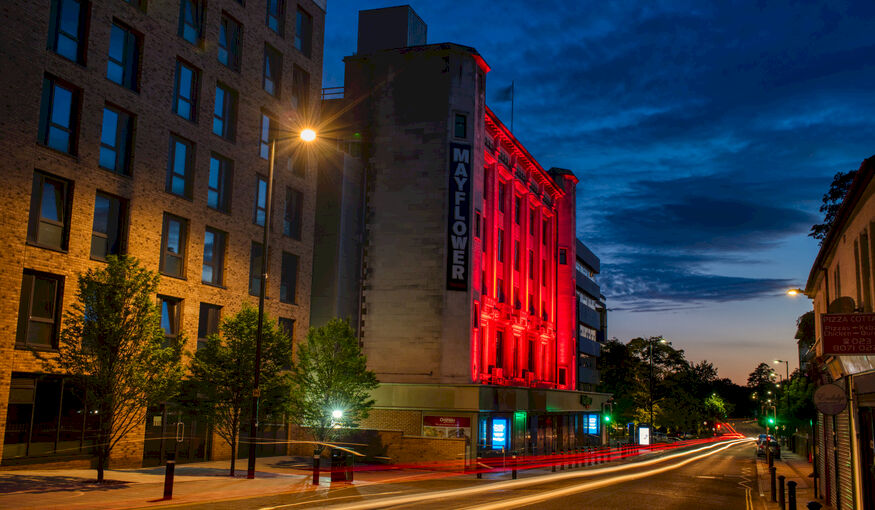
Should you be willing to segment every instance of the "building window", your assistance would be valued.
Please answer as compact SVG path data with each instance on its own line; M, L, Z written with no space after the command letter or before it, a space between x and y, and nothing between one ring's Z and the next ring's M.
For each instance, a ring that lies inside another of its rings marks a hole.
M536 216L534 209L531 209L529 215L529 234L533 236L534 236L535 232L535 228Z
M542 223L542 244L546 246L548 242L549 234L549 220L545 219L544 219Z
M60 311L63 292L63 276L55 275L29 270L25 270L23 274L16 341L17 346L48 348L56 350L61 315Z
M235 136L235 131L238 96L237 92L221 84L217 84L216 89L213 123L213 133L229 140L233 141Z
M296 16L295 48L302 52L305 56L310 57L311 55L312 28L312 16L301 8L298 8Z
M496 331L495 352L495 368L503 368L504 364L503 356L504 352L504 337L502 331Z
M498 230L497 245L497 254L498 262L504 262L503 244L504 246L504 232L503 228Z
M107 78L116 83L132 90L138 90L138 77L140 54L140 36L136 34L129 28L117 22L113 22L111 30L107 69Z
M298 110L306 110L308 106L308 102L310 86L310 75L302 68L298 66L293 66L292 96L291 101L294 108Z
M498 189L498 198L497 196L498 204L498 210L503 213L505 209L506 188L506 184L502 182L499 182Z
M536 315L535 304L534 296L531 292L528 295L528 310L530 315Z
M163 330L168 343L178 338L180 330L180 319L182 300L177 298L162 296L158 296L159 306L161 314L160 325Z
M480 212L475 210L475 237L480 238L481 236L481 216Z
M251 243L250 258L249 285L249 293L255 296L259 296L261 291L262 263L262 243L253 242Z
M241 53L242 27L240 23L223 13L221 20L218 49L218 59L220 63L233 70L240 71Z
M202 282L213 285L220 286L223 282L223 266L225 255L227 233L208 227L205 229L202 270Z
M257 175L256 178L256 192L254 214L254 224L264 227L267 208L268 182L263 176Z
M191 191L192 187L192 180L194 161L194 143L171 134L168 162L166 185L166 191L179 196L190 199L192 195Z
M52 77L47 76L43 83L41 113L39 131L39 138L41 143L53 149L70 154L76 154L76 142L80 95L79 90Z
M199 87L199 71L196 69L181 61L177 61L176 70L175 87L173 109L174 113L188 120L196 121L197 113L197 94Z
M534 277L534 252L531 250L529 250L528 255L528 279L533 281Z
M516 225L521 225L521 218L522 202L521 197L515 195L514 200L514 221Z
M497 286L498 300L499 303L504 303L506 300L504 285L504 283L503 279L499 278L497 282Z
M283 37L284 29L284 12L285 4L284 0L267 0L266 26L279 35Z
M105 106L103 111L102 126L99 155L99 166L107 170L124 175L130 175L130 163L131 159L134 119L133 115L111 106Z
M303 193L295 188L286 187L286 202L284 220L284 226L283 231L284 235L301 241L302 218L303 212Z
M467 116L463 114L459 114L455 114L454 129L454 136L457 138L467 138Z
M563 248L559 250L559 262L562 266L563 265L567 264L567 250Z
M125 226L126 208L126 201L118 197L98 192L95 199L91 246L91 258L105 260L108 255L120 255L123 251L123 234Z
M278 323L281 331L283 333L294 343L294 335L295 319L289 318L282 318L282 317L278 319Z
M34 172L28 228L28 242L44 247L59 250L66 250L70 223L70 214L72 198L72 183L40 172Z
M232 175L232 164L230 160L216 154L212 154L210 160L208 184L207 203L208 207L223 212L230 212L230 202Z
M280 301L286 303L295 303L296 299L298 264L298 256L284 251L282 255L281 280L280 285Z
M266 160L269 159L270 147L270 133L272 121L268 115L262 113L261 133L260 150L259 154L261 158Z
M484 270L482 271L481 272L481 291L484 296L488 296L489 295L486 275L486 271Z
M535 364L535 341L532 339L528 339L527 365L528 372L534 372Z
M198 329L197 349L200 350L210 336L218 334L222 307L221 306L200 302Z
M520 248L519 241L514 241L514 251L513 256L514 270L519 272L520 268Z
M512 298L512 300L514 308L518 310L522 308L522 304L520 298L520 292L519 287L515 286L513 289Z
M204 4L203 0L181 0L180 10L179 31L179 35L192 44L201 46L203 38L204 14Z
M87 18L89 9L87 3L77 0L52 0L51 5L48 48L59 55L79 64L85 64L85 52L87 32Z
M541 276L541 280L542 286L546 286L547 280L546 264L546 260L542 258Z
M160 261L160 270L162 274L179 278L184 278L185 262L185 249L187 241L187 230L188 224L187 220L165 213L164 216L162 234L162 247Z
M279 97L281 84L282 66L281 57L280 53L269 45L265 45L264 52L263 86L264 90L275 97Z

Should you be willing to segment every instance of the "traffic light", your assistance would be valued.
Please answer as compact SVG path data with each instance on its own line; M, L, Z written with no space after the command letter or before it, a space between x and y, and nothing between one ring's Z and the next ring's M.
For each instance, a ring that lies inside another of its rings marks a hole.
M609 414L604 414L603 417L603 421L606 423L610 423L612 418L611 417Z
M771 416L769 417L768 418L768 424L770 425L774 425L775 423L775 418Z

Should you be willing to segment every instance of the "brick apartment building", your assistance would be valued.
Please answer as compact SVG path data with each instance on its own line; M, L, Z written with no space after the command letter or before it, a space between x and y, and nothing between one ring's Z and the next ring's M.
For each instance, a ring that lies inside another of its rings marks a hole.
M268 134L278 128L299 129L311 116L321 85L325 0L62 0L38 1L10 0L0 7L5 21L0 36L0 93L4 108L0 120L0 243L0 286L5 289L0 298L0 435L3 439L2 464L88 462L89 414L61 375L46 375L31 350L56 350L62 313L73 301L78 273L101 266L108 254L130 254L162 276L157 298L166 335L185 335L187 350L196 351L198 339L216 330L219 317L238 311L243 302L257 303L266 189ZM301 335L308 329L316 179L311 157L292 144L278 147L266 310L294 335ZM208 434L195 418L166 407L150 408L146 424L115 452L114 465L159 462L167 446L160 438L174 435L180 422L186 431L177 456L183 461L222 455L211 450Z
M409 6L360 11L357 53L346 58L343 98L325 100L324 111L347 112L336 123L347 128L343 153L319 167L316 229L321 243L314 267L314 296L311 319L314 325L331 316L346 316L358 323L363 348L381 384L374 394L376 407L362 427L403 432L407 436L456 437L468 458L510 450L541 454L599 442L601 405L610 395L592 392L593 377L586 379L587 391L579 391L579 363L576 214L576 177L571 171L557 168L545 170L484 102L488 65L474 48L451 43L426 44L426 26ZM597 266L589 251L584 259Z

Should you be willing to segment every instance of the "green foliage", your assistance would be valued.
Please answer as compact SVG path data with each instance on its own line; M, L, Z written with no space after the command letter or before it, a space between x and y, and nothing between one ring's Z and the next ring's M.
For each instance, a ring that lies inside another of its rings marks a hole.
M812 420L816 418L816 411L813 400L815 385L806 377L796 370L788 384L783 385L777 399L777 411L780 423L787 426L787 429L792 430L800 428L807 428Z
M818 240L822 243L834 223L842 203L857 173L857 170L852 170L844 173L840 171L834 175L833 180L828 191L822 196L822 204L819 210L824 214L824 219L823 223L813 225L808 235L813 238Z
M256 338L258 323L258 310L245 302L241 310L221 322L218 335L211 335L193 356L190 366L190 375L188 379L189 405L195 408L200 417L213 425L215 432L232 448L230 475L234 475L239 432L242 424L247 423L251 415L254 385ZM275 418L282 418L290 394L290 375L283 370L292 363L292 341L266 313L263 319L261 371L260 378L259 423Z
M58 355L55 361L43 358L47 371L61 370L70 374L84 392L86 408L96 410L98 417L97 444L95 448L98 459L98 481L103 482L103 472L113 448L133 429L142 425L147 405L164 401L175 394L182 375L181 356L182 338L167 340L160 325L160 312L153 301L160 277L141 266L135 258L109 256L105 267L80 274L77 284L76 301L65 314Z
M774 371L770 365L764 362L762 362L749 374L747 386L758 393L760 397L765 398L767 391L771 391L774 393L776 387L773 381L773 375Z
M291 371L292 389L289 409L292 418L299 426L308 428L317 444L315 449L320 453L327 442L334 440L340 429L357 427L360 420L366 418L375 401L370 398L370 393L378 384L375 374L367 369L366 359L362 352L354 331L347 322L339 319L333 319L324 326L310 329L306 341L298 346L297 357ZM333 410L343 411L341 419L332 418Z

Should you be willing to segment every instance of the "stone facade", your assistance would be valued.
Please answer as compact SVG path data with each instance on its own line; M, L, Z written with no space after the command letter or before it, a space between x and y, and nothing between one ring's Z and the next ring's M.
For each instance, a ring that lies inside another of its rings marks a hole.
M322 68L324 8L310 0L285 1L283 37L265 26L265 1L214 0L205 3L202 45L193 45L180 36L180 1L123 2L108 0L88 2L83 33L84 57L81 63L72 62L46 47L51 15L50 2L12 0L3 4L4 19L11 20L0 34L0 95L3 99L3 114L0 118L0 206L4 220L0 226L0 286L7 290L0 297L0 435L4 436L12 374L39 374L45 369L30 351L15 347L24 270L43 271L63 278L62 314L74 300L77 274L104 264L90 257L95 200L98 191L124 198L128 203L123 252L138 258L147 269L159 271L163 214L169 213L187 220L183 278L163 276L158 294L183 300L179 327L189 351L196 350L200 302L220 305L223 315L234 314L245 301L257 305L257 298L249 294L250 243L262 241L262 227L255 224L256 175L267 176L268 162L259 155L262 112L268 112L285 130L298 131L314 113L292 107L293 68L309 73L308 104L318 105ZM275 182L266 312L272 316L294 319L296 338L301 339L308 329L315 198L314 152L289 143L278 148ZM35 169L71 182L72 198L69 202L68 247L60 252L28 243L28 226ZM80 91L74 104L74 155L54 150L38 141L44 77L57 77ZM111 105L135 116L130 176L120 175L98 167L104 105ZM111 29L115 22L128 27L139 37L138 91L133 91L106 79ZM171 133L194 143L193 174L190 200L166 191ZM206 206L211 153L233 161L229 213L220 212ZM204 234L207 226L227 233L222 287L201 283ZM177 61L183 61L198 70L194 123L173 113L174 88ZM241 69L237 72L221 64L216 57L222 15L231 17L243 26ZM217 82L237 92L236 135L229 140L211 132ZM299 256L296 304L279 303L281 258L284 251ZM303 216L300 240L282 235L287 186L302 192ZM277 98L262 88L263 53L266 43L282 54L282 75ZM295 18L298 7L312 15L312 46L310 58L295 48ZM143 454L142 441L119 445L113 465L138 463ZM303 172L292 172L292 150L301 154ZM142 439L143 429L133 434Z

